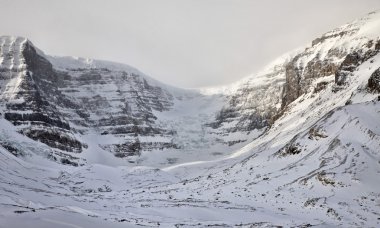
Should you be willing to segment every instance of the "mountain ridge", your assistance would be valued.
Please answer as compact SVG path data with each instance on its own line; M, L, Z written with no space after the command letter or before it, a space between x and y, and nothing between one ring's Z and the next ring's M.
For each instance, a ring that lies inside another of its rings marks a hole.
M109 67L83 68L80 61L75 67L61 67L56 70L46 58L42 59L37 50L28 49L21 57L26 57L25 62L20 61L19 48L10 55L0 49L1 63L5 62L0 75L1 106L0 129L0 188L0 223L13 225L19 217L34 226L68 223L70 225L112 227L118 224L175 227L185 226L266 227L286 226L299 227L317 226L370 227L379 225L379 215L380 131L380 76L380 13L376 12L326 33L289 57L282 58L269 67L257 78L245 79L230 91L193 91L177 93L146 80L137 72ZM77 145L69 140L78 140L81 150L64 150ZM70 221L68 213L77 216Z

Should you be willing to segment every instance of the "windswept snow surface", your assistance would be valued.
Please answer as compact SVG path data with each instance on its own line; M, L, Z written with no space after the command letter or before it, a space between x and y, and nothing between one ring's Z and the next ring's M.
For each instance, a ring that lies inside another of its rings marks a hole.
M164 111L153 111L157 119L157 124L178 132L172 140L182 146L181 150L153 150L132 159L119 159L98 146L99 142L119 140L111 135L99 135L95 130L75 135L89 146L80 154L75 155L81 161L78 167L62 165L46 158L52 152L52 148L40 142L32 140L18 133L17 128L0 116L0 176L0 227L133 227L138 226L161 227L311 227L380 227L380 107L379 94L367 91L368 80L374 71L380 67L380 53L364 61L348 76L344 85L336 85L333 75L312 79L311 84L302 95L288 105L279 118L265 131L253 131L248 135L239 132L227 133L204 127L226 103L226 94L213 90L200 94L195 91L175 92L172 108ZM327 41L313 47L320 56L340 46L344 52L351 48L357 49L364 46L369 38L377 38L380 13L374 13L365 18L344 26L324 35ZM278 69L274 78L260 77L244 80L241 85L257 84L286 83L282 63L288 62L286 57L277 62L261 74L265 76ZM79 62L65 58L54 65L64 71ZM221 139L227 140L248 139L248 141L227 146L221 143ZM348 39L345 35L341 40L331 34L339 34L342 30L352 32ZM83 68L91 65L93 61L80 59ZM316 53L312 52L300 59L301 64ZM8 68L17 60L4 59ZM322 81L325 86L321 89L315 90ZM14 156L15 151L22 152L22 156Z

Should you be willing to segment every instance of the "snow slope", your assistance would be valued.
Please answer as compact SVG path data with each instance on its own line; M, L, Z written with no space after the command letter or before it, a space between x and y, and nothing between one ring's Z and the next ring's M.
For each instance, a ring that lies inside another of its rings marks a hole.
M105 97L110 109L100 109L101 105L95 106L88 119L75 122L73 111L66 107L59 109L72 128L74 137L87 146L81 153L65 152L19 133L19 129L0 115L0 227L19 227L27 225L34 227L130 227L138 226L159 227L272 227L276 226L293 227L376 227L380 226L380 101L378 91L368 88L368 81L380 67L379 40L380 13L372 13L367 16L329 32L314 41L303 50L298 50L275 62L256 77L244 79L228 90L216 89L203 92L172 90L150 81L147 83L157 87L156 94L167 94L171 99L158 95L167 106L163 109L151 100L146 101L151 110L142 109L132 113L152 114L156 118L150 126L176 134L138 135L140 141L147 143L165 141L179 146L178 148L154 149L145 151L139 156L118 158L101 146L105 144L119 144L131 136L127 134L100 134L107 128L112 129L113 125L100 125L93 122L96 113L119 114L120 96L115 93L115 83L124 71L131 74L130 69L91 60L48 57L57 70L71 77L59 85L59 90L72 100L99 95ZM21 69L22 61L12 65L18 57L9 57L8 44L0 49L5 69ZM77 167L60 164L48 157L63 153L77 162ZM120 92L144 85L142 73L130 80ZM95 69L110 68L109 72L105 70L101 75L79 80L83 73L78 73L81 67L87 73ZM142 89L137 92L150 97L148 90ZM134 102L133 97L128 97L127 102ZM8 108L3 104L2 113ZM5 77L2 82L11 83Z

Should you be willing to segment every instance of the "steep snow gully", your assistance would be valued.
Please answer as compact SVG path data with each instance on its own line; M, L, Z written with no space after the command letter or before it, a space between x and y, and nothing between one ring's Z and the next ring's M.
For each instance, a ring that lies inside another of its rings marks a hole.
M58 57L46 55L25 38L5 36L0 37L0 227L133 227L138 226L161 227L333 227L380 227L380 12L373 13L324 34L303 48L284 55L270 64L262 71L226 87L188 90L171 87L159 82L130 66L104 61L72 57Z

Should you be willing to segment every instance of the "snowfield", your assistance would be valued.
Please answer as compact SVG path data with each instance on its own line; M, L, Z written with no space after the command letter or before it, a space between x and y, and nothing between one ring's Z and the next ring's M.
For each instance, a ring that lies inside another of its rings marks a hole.
M20 133L24 126L10 123L4 116L10 102L23 104L18 96L12 97L20 89L26 65L21 53L26 41L20 38L3 37L0 52L1 79L0 132L0 227L134 227L138 226L161 227L380 227L380 93L368 88L368 81L380 66L380 13L372 13L367 16L323 35L306 48L283 56L258 74L227 87L196 90L186 90L169 87L148 77L144 83L145 75L133 68L119 64L79 58L45 56L55 68L71 76L72 82L60 86L58 90L75 101L84 96L104 96L108 107L99 105L86 116L86 122L77 121L79 115L68 108L59 110L74 130L68 134L85 145L83 151L76 153L58 149ZM137 137L126 134L111 134L113 125L101 125L103 115L119 116L124 101L130 105L127 115L135 110L155 120L141 123L155 129L158 133L139 136L139 142L149 144L155 142L173 144L179 147L160 148L152 147L138 155L117 157L103 145L118 145ZM303 82L297 98L281 107L290 96L293 88L283 89L293 82L289 79L290 65L303 69L316 59L323 63L316 71L326 64L329 69L317 76L309 78L305 69L297 80ZM269 108L278 112L271 123L262 128L249 130L234 129L246 115L264 111ZM351 68L338 68L344 75L344 82L338 85L336 74L328 74L330 70L347 63L347 56L355 52L365 53L348 63ZM105 73L92 84L87 84L79 79L87 69L102 69ZM219 111L228 108L243 115L227 118L217 127L210 127ZM143 80L135 76L133 84L116 83L123 71L142 75ZM154 88L155 93L136 90L137 98L129 95L131 90L143 85L147 88ZM53 156L60 156L76 162L74 166L57 162ZM130 96L123 100L118 95L124 92ZM9 44L16 46L11 57ZM141 100L148 103L148 107L141 104Z

